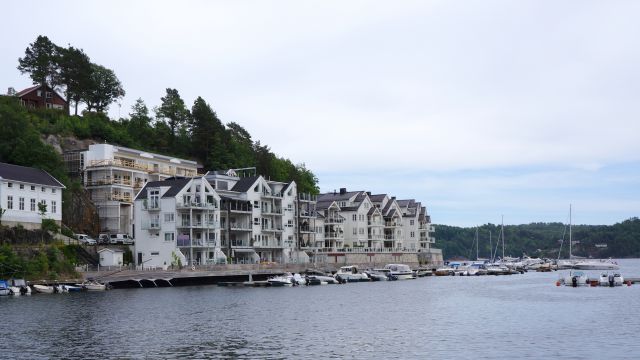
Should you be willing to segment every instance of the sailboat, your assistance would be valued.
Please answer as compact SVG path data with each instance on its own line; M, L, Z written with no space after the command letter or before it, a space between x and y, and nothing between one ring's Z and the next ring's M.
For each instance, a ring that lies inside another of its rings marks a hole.
M557 265L558 270L568 269L572 269L577 261L572 254L572 207L570 204L569 221L569 254L568 259L560 259L562 248L562 244L564 241L564 233L563 236L563 240L561 244L558 256ZM566 232L566 227L565 230Z

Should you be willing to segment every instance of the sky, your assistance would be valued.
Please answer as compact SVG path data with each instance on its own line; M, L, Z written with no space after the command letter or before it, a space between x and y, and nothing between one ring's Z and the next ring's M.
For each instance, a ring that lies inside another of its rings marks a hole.
M513 1L160 1L59 1L54 3L41 1L8 2L0 13L0 93L12 86L19 90L30 85L30 79L15 68L26 47L42 34L57 44L82 48L94 62L113 69L126 90L126 97L109 108L111 117L127 116L134 101L141 97L150 108L158 105L167 87L176 88L189 106L201 95L225 122L237 122L278 155L304 164L317 175L321 191L364 190L423 202L434 224L469 226L493 223L518 224L534 222L568 222L569 204L573 204L573 224L611 224L640 215L640 45L640 1L559 1L555 0Z

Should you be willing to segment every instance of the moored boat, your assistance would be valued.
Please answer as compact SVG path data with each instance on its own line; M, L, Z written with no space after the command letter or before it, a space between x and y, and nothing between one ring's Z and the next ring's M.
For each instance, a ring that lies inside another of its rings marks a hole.
M0 296L7 296L11 294L12 292L7 281L3 280L0 280Z
M275 287L292 286L293 286L293 282L292 281L288 276L283 275L281 276L274 276L268 279L267 282L270 285Z
M76 285L88 291L103 291L107 289L107 288L106 284L104 284L92 279L87 280L82 283Z
M340 282L356 282L369 281L371 280L366 273L360 272L356 266L342 266L335 275L335 278Z
M581 271L573 271L575 272L571 272L566 276L561 279L562 285L574 287L587 286L588 284L588 279L586 275Z
M389 270L389 275L392 277L396 277L398 280L415 279L415 275L408 265L402 264L386 264L385 269Z
M576 262L573 266L574 269L583 270L619 270L618 264L609 259L605 260L585 260Z
M32 285L33 288L36 292L46 294L52 294L57 291L56 290L53 286L46 285L42 285L36 284L37 285Z

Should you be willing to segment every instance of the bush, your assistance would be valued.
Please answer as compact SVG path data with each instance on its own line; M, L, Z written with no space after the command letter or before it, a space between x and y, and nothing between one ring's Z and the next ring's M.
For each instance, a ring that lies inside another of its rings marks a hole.
M50 219L43 219L42 222L42 230L45 231L50 231L56 234L60 232L60 228L54 220ZM72 236L73 238L73 233Z

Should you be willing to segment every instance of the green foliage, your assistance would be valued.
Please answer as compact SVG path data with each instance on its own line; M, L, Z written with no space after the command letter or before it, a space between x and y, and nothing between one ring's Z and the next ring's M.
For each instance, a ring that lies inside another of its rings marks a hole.
M176 130L180 127L186 124L189 117L189 112L183 100L176 89L167 88L165 96L161 98L161 104L156 112L158 118L166 120L171 130L171 134L176 135Z
M49 231L54 233L58 233L60 232L60 228L55 221L56 220L50 219L44 219L42 220L41 229L44 231Z
M125 96L125 92L119 80L112 70L100 65L95 64L91 64L91 71L89 77L89 82L82 92L82 99L85 103L89 111L94 110L101 113L107 110L109 105L119 99Z
M640 242L636 240L640 230L640 221L637 217L622 222L610 226L600 225L573 225L572 230L572 239L575 243L572 250L573 255L598 258L611 258L640 257ZM504 226L505 256L520 256L524 254L552 258L568 258L568 226L561 223L533 223L524 225L508 225ZM444 258L461 257L475 259L476 250L475 239L476 228L463 228L444 225L436 225L437 247L443 249ZM478 252L480 257L489 258L491 253L496 251L496 247L500 232L500 225L486 224L478 228L479 240ZM501 256L502 252L501 242L498 247L497 256ZM490 232L493 248L489 249L489 236ZM606 244L607 248L598 248L595 244Z
M19 64L18 69L22 74L28 73L34 83L32 84L55 86L56 79L59 68L57 51L58 47L45 36L40 36L26 48L24 57L18 59ZM43 91L43 97L46 95Z

